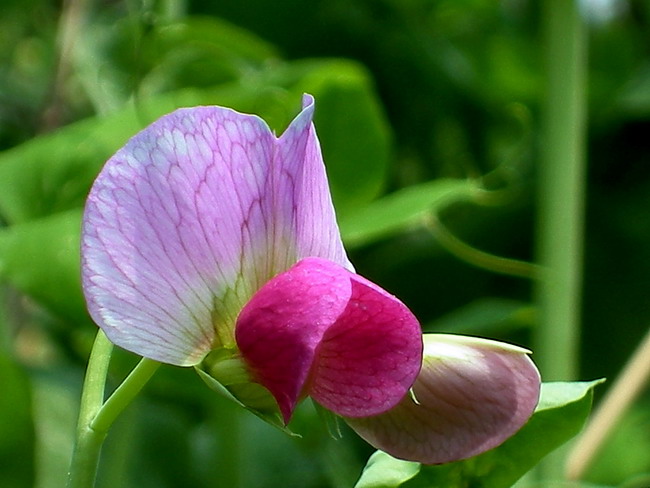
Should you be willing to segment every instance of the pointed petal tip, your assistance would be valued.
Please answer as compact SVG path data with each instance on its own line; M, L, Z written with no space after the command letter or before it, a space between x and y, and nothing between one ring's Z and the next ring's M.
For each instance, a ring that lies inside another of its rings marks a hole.
M285 427L288 425L291 419L296 406L298 402L298 397L290 397L287 395L274 395L282 416Z
M309 94L305 93L302 97L302 110L306 109L315 105L315 100L313 96Z
M425 357L427 354L427 344L430 344L433 349L441 347L442 344L446 344L469 347L500 352L530 355L532 351L523 347L509 343L475 336L471 336L456 334L433 333L424 334L425 352Z
M290 123L284 133L280 136L279 140L291 145L293 145L295 140L302 138L300 137L309 138L309 132L313 132L312 122L315 108L315 101L313 96L304 93L301 103L301 110L295 118ZM311 142L318 145L318 141L315 139Z

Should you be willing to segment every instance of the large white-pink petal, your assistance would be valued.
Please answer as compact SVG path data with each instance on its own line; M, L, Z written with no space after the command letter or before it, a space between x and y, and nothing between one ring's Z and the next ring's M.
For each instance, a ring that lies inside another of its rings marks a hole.
M279 140L260 118L219 107L199 107L178 110L162 118L134 137L108 161L92 187L85 209L82 238L82 275L84 291L92 317L115 344L140 355L180 366L195 365L216 345L234 345L234 323L243 304L272 276L291 267L304 254L319 255L349 267L338 232L317 142L312 124L313 99L305 97L305 107Z
M279 139L275 159L279 169L273 173L277 180L274 196L277 210L276 214L283 224L280 228L290 228L289 234L295 243L297 258L316 257L327 259L353 271L344 249L337 224L318 138L312 120L315 107L313 96L303 95L303 110L295 119ZM275 244L281 246L282 240Z

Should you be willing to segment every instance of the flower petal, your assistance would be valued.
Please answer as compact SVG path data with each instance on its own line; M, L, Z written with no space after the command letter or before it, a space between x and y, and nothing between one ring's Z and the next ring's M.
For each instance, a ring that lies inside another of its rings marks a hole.
M278 169L274 174L281 177L275 186L276 208L276 218L281 219L285 226L289 228L288 235L295 239L297 259L309 257L322 257L353 271L354 270L344 250L335 216L319 142L312 121L315 101L311 95L303 95L303 111L298 115L280 138L275 159Z
M538 371L523 349L494 341L461 336L426 334L423 367L413 387L415 400L407 395L397 407L381 415L366 418L346 419L350 426L369 443L397 458L429 464L439 464L471 457L499 445L516 432L531 416L539 398L540 380Z
M363 277L350 273L352 287L351 294L347 307L338 319L324 334L311 375L312 379L308 394L322 405L340 415L350 417L364 417L382 413L392 408L402 399L414 382L420 370L422 353L422 335L419 322L406 306L396 298Z
M296 404L302 396L311 395L320 403L338 413L352 416L369 415L385 411L397 404L410 388L419 370L421 359L421 334L418 322L402 303L373 284L336 264L320 258L307 258L267 283L242 310L236 328L237 344L254 377L273 394L287 423Z
M315 353L324 333L336 320L346 307L351 293L351 286L347 271L331 262L315 258L308 258L299 262L289 270L277 276L260 289L246 305L238 318L236 329L236 340L242 355L250 367L256 380L268 389L274 396L287 424L302 391L313 363Z
M311 121L314 100L307 96L305 108L279 140L260 118L219 107L182 108L158 120L133 138L108 161L92 187L84 214L82 241L82 274L84 291L92 317L115 344L151 359L184 366L197 364L213 346L234 346L234 326L237 314L253 293L278 272L284 271L305 255L322 256L349 267L339 236L315 133Z

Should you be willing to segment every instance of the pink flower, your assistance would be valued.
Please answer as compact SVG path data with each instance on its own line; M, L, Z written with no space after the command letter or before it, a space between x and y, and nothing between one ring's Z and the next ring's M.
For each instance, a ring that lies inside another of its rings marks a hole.
M261 118L218 107L185 108L168 114L135 136L108 161L90 191L83 220L82 249L83 288L91 315L113 343L137 354L172 365L197 367L223 382L240 400L254 410L269 407L247 393L242 384L262 385L275 401L273 406L287 424L297 403L307 396L343 418L369 443L397 457L428 463L440 463L469 457L502 443L525 423L537 404L540 376L524 350L497 342L458 336L422 335L417 319L400 300L355 273L343 249L330 196L319 145L312 122L313 98L305 95L303 109L280 138L276 137Z

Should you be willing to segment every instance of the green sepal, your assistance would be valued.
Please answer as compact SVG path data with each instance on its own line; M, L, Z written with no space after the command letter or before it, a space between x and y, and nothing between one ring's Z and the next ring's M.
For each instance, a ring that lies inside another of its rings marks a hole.
M251 392L255 396L263 396L265 390L270 396L270 393L261 386L255 383L246 383L231 385L228 388L197 365L195 369L199 376L212 390L254 414L264 421L291 436L300 437L300 435L293 432L285 425L281 414L276 404L275 408L267 408L261 409L248 405L238 398L232 390L236 391L239 386L239 397L244 391L251 396Z
M331 438L338 441L342 438L342 432L340 426L340 418L335 414L329 410L325 408L312 399L312 403L320 419L324 423Z

